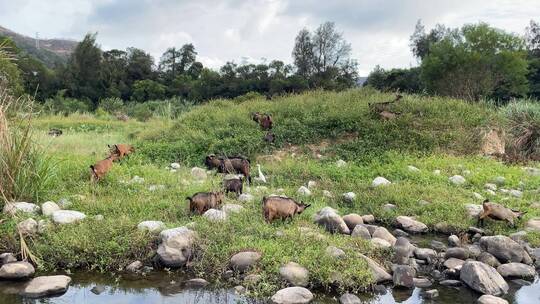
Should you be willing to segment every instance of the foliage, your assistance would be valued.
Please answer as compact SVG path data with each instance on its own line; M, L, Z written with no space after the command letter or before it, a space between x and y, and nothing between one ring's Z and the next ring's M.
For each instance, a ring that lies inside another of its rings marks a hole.
M374 70L369 75L364 84L364 86L370 86L379 90L384 91L393 92L397 91L411 93L418 93L423 91L423 85L420 78L420 68L400 69L392 69L388 71L384 70L380 66L376 66Z
M109 97L111 98L107 98L100 100L99 104L99 108L100 108L111 114L114 114L123 110L124 106L124 104L123 100L117 97Z
M533 101L520 101L518 102L512 102L502 109L502 112L508 122L508 130L511 137L511 151L526 159L535 159L540 160L540 103Z
M540 99L540 25L536 22L531 20L530 24L526 30L526 38L528 53L529 66L528 79L530 88L529 91L531 97L538 99Z
M18 49L10 39L0 37L0 84L2 89L9 89L10 93L17 96L23 93L22 79L21 78L20 71L14 61L16 59L15 56L18 52Z
M148 79L143 80L138 80L134 82L133 87L133 93L131 97L135 101L142 102L155 99L160 99L165 97L165 86L155 81Z
M65 97L65 91L59 91L56 96L46 99L42 107L46 113L63 115L67 115L78 112L79 113L90 112L91 106L88 102L73 98Z

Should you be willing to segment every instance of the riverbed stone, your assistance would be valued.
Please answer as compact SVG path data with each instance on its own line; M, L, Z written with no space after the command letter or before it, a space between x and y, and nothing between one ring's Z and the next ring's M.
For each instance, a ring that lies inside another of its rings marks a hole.
M298 194L304 196L311 196L311 190L308 188L304 186L302 186L298 188L297 193Z
M461 246L461 242L458 236L453 234L448 237L448 243L449 247L457 247Z
M447 248L445 244L441 242L436 240L431 240L430 243L430 247L435 250L439 252L441 251L445 251Z
M192 177L198 180L205 180L207 177L207 173L205 169L197 167L194 167L191 169L191 173Z
M78 211L68 210L59 210L52 213L52 221L57 224L70 224L78 222L87 217L84 213Z
M238 201L243 202L249 202L253 201L254 197L254 196L248 193L244 193L242 194L238 197Z
M194 288L201 288L206 286L210 283L204 279L200 278L193 278L195 279L190 279L185 282L185 284L187 287Z
M37 277L31 280L22 293L23 296L33 298L41 297L51 295L60 294L66 292L71 282L71 278L69 276L61 275L54 275L52 276L43 276Z
M152 233L158 233L165 229L166 228L165 224L161 221L157 221L152 220L148 221L145 221L141 222L137 225L137 229L141 231L148 231Z
M10 263L17 262L17 259L13 253L8 252L0 254L0 266L5 264Z
M398 216L396 219L397 224L404 230L410 233L423 233L428 231L428 226L423 223L412 218L407 216Z
M356 198L356 194L353 192L346 192L348 193L344 193L342 196L343 201L347 203L352 203L354 202Z
M369 231L366 227L365 225L357 225L354 229L351 234L352 237L360 237L366 240L367 240L371 239L371 235Z
M415 248L414 250L414 254L417 259L425 260L429 262L434 261L437 257L437 253L435 250L428 248Z
M328 246L325 251L325 252L327 255L336 259L342 259L346 257L346 253L341 249L334 246Z
M126 266L125 270L129 272L137 273L138 272L142 269L143 265L143 263L142 262L137 260L131 263L127 266Z
M458 287L462 286L462 282L458 280L448 279L447 279L439 282L440 285L450 287Z
M488 252L497 258L501 263L514 262L522 262L526 263L533 262L528 254L521 246L521 245L506 236L500 235L494 236L483 236L480 240L480 245L482 249Z
M396 238L399 237L408 237L410 236L409 233L406 232L398 228L397 228L393 230L392 233Z
M472 289L483 294L493 295L497 296L508 293L509 287L502 276L492 267L479 261L467 261L462 267L460 273L460 279Z
M376 237L372 238L370 240L371 245L377 248L381 248L384 249L392 247L392 245L387 241L383 239Z
M405 265L398 265L394 268L393 275L393 280L394 286L399 287L403 287L410 288L414 287L414 281L415 271L412 267Z
M392 280L392 276L383 268L376 262L370 258L362 254L359 254L360 257L364 259L367 263L372 273L376 283L380 283Z
M382 206L382 209L387 212L390 212L396 209L398 207L394 204L388 203Z
M469 253L467 249L460 247L451 247L453 248L448 248L446 252L445 253L445 257L446 259L453 258L464 260L467 260L465 259L469 258Z
M455 175L451 177L450 176L449 180L452 184L457 185L462 185L466 183L466 179L463 176L459 175Z
M38 223L33 218L29 218L23 221L22 221L17 224L17 228L20 233L24 235L29 235L36 234L38 231Z
M98 295L102 294L105 290L106 289L104 285L102 285L98 284L98 285L93 286L90 290L93 294Z
M196 233L186 227L176 227L178 228L167 229L160 232L161 242L157 250L157 255L161 264L166 267L176 268L184 266L188 262L192 255L193 247L196 237Z
M52 214L56 211L61 210L60 206L54 202L52 201L47 201L41 205L41 210L43 215L46 216L52 216Z
M227 213L221 210L213 209L208 209L203 215L203 217L207 218L210 221L214 222L218 222L227 220Z
M492 267L496 268L502 264L497 260L497 258L488 252L484 251L477 257L477 260L486 264Z
M363 217L359 215L354 213L352 213L344 216L343 215L343 219L350 231L353 231L356 226L364 223L362 218Z
M339 299L339 303L342 304L359 304L363 303L361 301L356 295L348 293L344 293Z
M21 261L19 262L13 262L5 264L0 267L0 279L9 280L14 280L25 279L33 276L35 272L35 268L28 262Z
M281 269L279 271L282 278L290 284L294 286L300 286L304 287L308 285L309 281L309 271L305 268L298 264L294 262L290 262L279 268Z
M514 278L529 279L534 278L536 272L534 267L521 263L508 263L497 267L497 271L505 278Z
M526 229L530 231L540 232L540 218L534 218L529 220L528 220L526 225Z
M459 271L462 267L465 262L465 261L460 259L454 258L448 258L443 264L446 268Z
M428 290L424 292L423 292L422 296L427 299L433 299L438 297L439 295L439 293L437 289L430 289L432 290Z
M236 271L243 272L248 270L256 264L262 257L261 253L254 251L242 251L232 256L230 260L230 265L232 269Z
M409 263L409 259L413 252L414 248L408 239L404 237L398 237L396 240L394 247L394 252L393 261L395 264L402 265L408 265Z
M23 213L37 214L39 212L40 208L40 207L34 204L25 202L16 202L12 203L6 203L4 206L3 212L6 214L13 215L20 212Z
M371 214L367 214L369 215L362 215L362 219L365 224L371 224L375 222L375 217Z
M344 220L338 214L336 210L330 207L323 207L314 217L314 222L324 227L328 232L335 233L350 234L350 230Z
M414 285L415 287L420 288L426 288L432 286L432 281L427 278L415 278L413 279Z
M478 298L477 303L480 304L508 304L508 301L502 298L490 295L482 295L482 296Z
M377 187L390 185L392 183L387 179L383 177L379 176L372 181L372 187Z
M385 228L383 227L377 227L372 234L372 238L378 238L382 239L386 241L391 245L393 246L396 242L397 239Z
M301 287L296 286L294 287L290 287L282 289L276 292L271 298L272 303L279 304L301 304L310 303L313 299L313 295L307 288Z
M478 217L483 210L483 209L482 205L474 204L467 204L466 203L465 208L470 218L478 218Z

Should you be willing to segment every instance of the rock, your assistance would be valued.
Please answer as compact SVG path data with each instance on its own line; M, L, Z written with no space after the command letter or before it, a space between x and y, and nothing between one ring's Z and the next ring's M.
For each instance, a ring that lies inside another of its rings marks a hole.
M262 256L259 252L253 251L244 251L236 254L231 257L230 261L230 265L232 269L239 272L243 272L248 270L260 260Z
M394 251L393 262L398 265L408 265L409 263L409 259L413 252L414 248L406 237L398 237L394 246Z
M413 279L414 285L415 287L422 288L426 288L431 286L432 284L432 283L429 279L425 278L415 278Z
M290 284L294 286L300 286L304 287L308 285L309 281L309 271L305 268L298 264L293 262L290 262L285 265L281 267L279 271L282 278Z
M501 176L498 176L493 179L493 183L494 183L499 186L504 185L506 181L505 177Z
M25 213L36 214L40 211L40 207L34 204L25 202L16 202L14 203L7 203L4 205L3 212L6 214L13 215L19 212Z
M421 170L416 167L411 165L410 165L408 166L407 167L408 171L414 173L419 173L420 171Z
M343 219L350 231L351 230L352 232L357 225L362 224L363 224L363 220L361 216L357 214L353 213L352 213L344 216L343 215Z
M370 215L362 215L362 219L364 223L369 224L371 224L375 222L375 217L373 215L369 214Z
M190 279L185 282L185 284L187 287L194 288L201 288L206 286L210 283L204 279L200 278L193 278L195 279Z
M409 234L406 232L400 229L394 229L392 233L395 237L409 237Z
M173 162L175 163L171 163L170 166L170 168L176 170L180 169L180 167L181 167L179 163Z
M472 245L465 245L463 248L468 252L469 256L469 258L476 259L482 252L482 250L479 245L475 244L470 244ZM478 241L480 238L479 236Z
M528 220L526 225L526 229L530 231L540 232L540 218L534 218L529 220Z
M60 210L60 208L56 203L51 201L47 201L41 205L42 214L46 216L51 216L53 212Z
M420 200L419 199L418 204L422 206L426 206L431 204L431 202L424 200Z
M462 284L462 282L458 280L454 280L448 279L447 280L443 280L439 282L440 285L450 287L460 287Z
M93 287L91 287L93 288L89 291L96 295L99 295L105 291L105 286L103 285L97 285Z
M104 218L104 216L100 214L94 216L94 220L98 221L102 221Z
M344 160L340 159L337 161L336 162L336 166L339 167L343 167L347 165L347 164Z
M394 286L399 287L413 288L414 286L414 281L415 271L412 267L404 265L398 265L394 268L393 275L393 280Z
M480 240L480 245L482 249L488 252L497 258L500 262L504 263L511 262L516 262L518 263L523 261L527 262L530 260L530 256L527 253L518 243L507 237L502 235L495 236L483 236Z
M61 208L59 209L64 209L69 208L72 204L70 200L66 198L62 198L58 201L57 205ZM78 198L79 201L82 201L86 198L82 195L81 194Z
M158 233L165 229L166 227L164 223L160 221L142 221L144 222L140 222L137 226L137 229L141 231L148 231L152 233Z
M534 267L525 264L519 263L506 263L497 267L497 272L501 274L505 278L509 277L514 278L529 279L534 278L536 272Z
M246 288L242 286L238 285L239 286L235 286L234 289L236 294L244 294L246 292Z
M334 246L328 246L325 251L327 255L336 259L342 259L346 257L346 256L345 252L341 249Z
M289 287L280 290L275 293L271 298L272 303L279 304L299 304L310 303L313 299L313 295L308 289L301 287Z
M377 227L373 233L372 234L372 238L379 238L385 240L391 245L393 246L396 242L396 239L386 228L382 227Z
M429 261L434 261L437 257L437 253L435 250L428 248L415 248L414 250L414 254L417 259L419 259Z
M430 247L435 250L438 251L444 251L446 250L446 246L441 242L440 241L432 240L430 243Z
M206 170L203 169L198 167L194 167L191 169L191 173L192 177L198 180L204 180L208 177L207 176Z
M348 293L344 293L339 299L339 303L342 304L360 304L362 303L360 299L355 295Z
M244 193L242 194L238 197L238 201L243 202L249 202L253 201L254 198L253 195L252 195L248 193Z
M482 296L478 298L477 303L480 304L509 304L507 303L509 302L502 298L490 295L482 295Z
M17 259L13 253L4 253L0 254L0 266L5 264L10 263L17 262Z
M301 186L297 191L298 194L300 195L307 196L311 196L311 192L307 187L303 186Z
M467 211L470 218L478 218L479 214L483 211L483 209L482 205L472 204L466 204L465 207Z
M30 277L34 275L35 271L34 267L28 262L20 261L22 262L14 262L3 264L0 268L0 279L8 280L12 280L25 279Z
M433 299L438 297L439 295L439 294L438 290L434 289L430 290L425 291L423 294L422 294L424 298L429 299Z
M492 183L486 183L484 186L485 189L493 191L497 191L497 187L498 188L496 184Z
M249 285L256 285L262 278L262 276L260 275L254 274L250 274L244 277L244 284Z
M376 237L372 238L371 237L370 241L373 246L377 248L389 248L393 246L387 241L383 239Z
M480 254L477 258L477 260L486 264L492 267L496 268L501 265L499 261L498 261L496 257L489 253L484 251L485 252L480 253Z
M68 210L59 210L52 213L52 221L57 224L69 224L77 222L82 220L87 217L84 213L76 211Z
M360 237L366 240L370 240L371 238L371 234L370 234L368 229L363 225L357 225L351 234L352 237Z
M434 231L444 234L450 234L452 230L452 228L447 224L449 223L442 221L444 222L439 222L434 225Z
M459 247L451 247L453 248L448 248L446 252L445 253L445 257L446 259L453 258L464 260L467 260L465 259L469 258L469 252L465 248Z
M336 233L336 232L344 234L350 234L350 230L345 222L337 213L337 211L329 207L325 207L319 211L314 217L314 221L318 224L325 227L326 230L332 233Z
M448 243L449 247L457 247L461 246L461 242L458 236L456 235L450 235L448 238Z
M476 192L473 192L473 197L478 200L484 200L485 198L480 194Z
M223 211L215 209L208 209L203 215L203 217L207 218L209 221L216 222L223 221L227 220L227 213L226 213Z
M148 188L148 190L152 192L160 190L164 190L165 189L165 185L150 185Z
M30 218L18 223L17 226L18 231L24 235L29 235L36 234L38 231L38 224L34 219Z
M143 266L143 264L142 262L137 260L129 264L125 269L126 271L135 273L140 271Z
M132 184L141 184L145 182L144 178L140 177L136 175L137 176L135 176L127 183Z
M449 181L455 185L462 185L466 183L466 181L464 177L460 175L455 175L451 177L450 176Z
M333 196L332 192L331 192L327 190L323 190L322 193L324 197L329 198L333 198Z
M527 232L522 230L517 232L516 232L509 235L510 238L515 241L519 243L520 242L524 240L527 235Z
M176 268L184 266L188 262L192 255L193 246L196 237L196 233L186 227L179 227L171 229L167 229L160 232L161 242L157 250L157 255L161 264L166 267Z
M353 203L355 201L356 195L354 192L347 192L342 195L343 201L347 203Z
M495 196L498 194L494 191L489 189L488 189L484 191L490 195Z
M67 276L63 275L55 275L53 276L43 276L37 277L31 280L22 293L23 296L33 298L41 297L51 295L60 294L66 292L71 282L71 278Z
M462 266L465 262L465 261L460 259L454 258L448 258L443 264L446 268L459 271L462 267Z
M372 273L376 283L380 283L392 280L392 276L385 270L380 265L370 258L362 254L359 254L360 257L364 259L367 263Z
M399 226L406 231L410 233L423 233L428 231L428 227L425 224L418 221L410 217L406 216L399 216L395 219L398 225Z
M493 295L497 296L507 293L509 289L508 285L501 275L492 267L481 262L475 261L467 261L462 267L460 273L460 279L472 289L483 294Z
M239 213L243 211L244 209L244 207L240 205L236 204L226 204L222 206L221 210L227 214L228 215L235 213Z
M393 204L388 203L384 205L383 205L382 209L387 212L391 212L393 210L397 208L397 206Z
M440 175L441 174L441 170L436 169L436 170L433 171L433 174L436 175Z
M372 187L376 187L390 185L391 183L390 181L383 177L381 177L379 176L374 179L372 183Z
M514 197L519 198L521 198L523 196L523 192L519 190L513 189L511 190L510 190L509 194Z
M314 181L310 180L309 182L308 180L307 187L308 189L312 189L316 187L317 185L318 184Z
M49 221L43 219L38 221L38 226L37 230L39 234L43 234L44 233L48 230L51 225Z

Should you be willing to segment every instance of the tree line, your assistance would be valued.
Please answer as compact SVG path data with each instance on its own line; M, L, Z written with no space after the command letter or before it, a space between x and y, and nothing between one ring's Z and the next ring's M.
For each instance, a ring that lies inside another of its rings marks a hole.
M470 24L457 28L449 28L439 24L428 32L419 20L410 39L410 45L412 52L419 62L419 67L386 70L378 66L371 72L364 84L385 91L398 91L449 96L475 101L483 99L493 100L498 103L505 103L513 98L529 97L540 100L540 25L532 20L522 36L492 27L486 23Z
M315 88L334 90L345 89L356 85L358 81L357 64L351 57L351 47L332 22L325 22L312 32L305 28L299 32L292 52L293 64L287 64L279 60L256 64L228 62L218 70L207 68L198 60L195 46L190 43L177 47L169 47L157 62L149 53L137 48L102 50L96 42L97 34L87 34L77 46L65 65L58 65L52 69L48 69L39 61L18 49L8 38L0 39L17 54L18 60L0 62L0 74L9 74L12 89L17 93L35 95L37 100L52 104L63 98L76 100L90 110L98 108L101 100L115 98L126 102L139 103L168 98L173 98L197 103L216 98L234 98L252 91L270 97L281 94L297 92Z

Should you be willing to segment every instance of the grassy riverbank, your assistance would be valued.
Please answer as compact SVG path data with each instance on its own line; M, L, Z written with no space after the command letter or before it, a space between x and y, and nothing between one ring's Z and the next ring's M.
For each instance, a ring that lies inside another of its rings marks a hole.
M84 115L39 118L35 123L37 138L55 162L55 180L47 191L47 200L69 199L72 203L69 209L83 212L89 217L77 225L50 226L46 233L27 238L30 249L40 260L43 269L96 269L106 271L120 270L134 260L151 261L157 247L157 237L137 230L136 225L143 220L161 220L170 228L194 222L199 238L200 253L192 268L196 274L211 281L219 280L228 263L230 256L243 249L255 249L264 254L261 263L251 272L263 275L255 291L266 295L280 286L279 267L291 260L310 270L310 283L321 288L331 288L339 273L340 288L353 290L368 286L372 281L365 262L356 256L361 252L384 263L387 252L375 249L361 239L329 234L312 222L313 215L324 206L331 206L343 215L348 213L371 214L388 226L398 214L415 216L431 228L444 221L456 232L476 223L466 215L465 204L482 203L473 192L527 213L514 230L505 224L488 221L486 228L494 233L509 233L522 229L527 219L540 215L540 209L531 204L539 197L540 177L528 175L519 165L509 165L477 155L481 130L489 126L500 126L501 119L495 110L487 106L470 104L456 100L407 96L393 110L403 113L394 121L382 121L368 111L368 103L390 100L392 96L367 90L354 90L341 93L314 92L271 101L251 100L240 103L217 101L195 108L173 121L156 119L145 123L129 121L124 122ZM197 192L218 189L222 183L220 175L211 175L200 183L190 173L192 165L202 166L203 156L209 153L246 154L252 158L253 172L258 162L268 179L267 190L249 189L256 199L251 203L239 203L231 195L226 202L244 205L244 211L219 224L211 223L198 216L189 216L185 197ZM317 182L311 197L301 199L313 205L291 222L264 224L260 202L263 195L277 192L281 187L288 196L301 198L295 191L310 180ZM107 143L133 143L137 148L136 154L118 164L99 185L90 185L88 166L107 154ZM277 141L273 147L262 143L263 133L249 117L249 111L269 111L274 117ZM19 251L15 226L26 217L8 218L2 215L3 222L0 226L0 251ZM493 180L497 176L505 176L505 189L523 189L522 199L499 192L494 197L484 191L484 184ZM329 244L344 249L347 259L332 259L324 253ZM370 188L371 182L376 176L384 176L394 184L381 188ZM468 180L464 186L455 186L448 181L448 176L461 174ZM341 202L340 195L350 191L358 195L353 205ZM53 139L46 134L51 127L63 128L64 135ZM165 167L174 160L182 163L181 169L173 173ZM338 157L347 160L348 164L341 168L334 165ZM144 178L144 183L127 183L136 175ZM398 207L388 212L381 207L389 202ZM334 195L333 199L324 197L321 190L330 190ZM538 235L530 234L532 242L540 243ZM408 165L416 166L421 172L408 171ZM95 215L103 215L103 220L94 219ZM152 185L164 185L152 191ZM419 204L423 199L430 204Z

